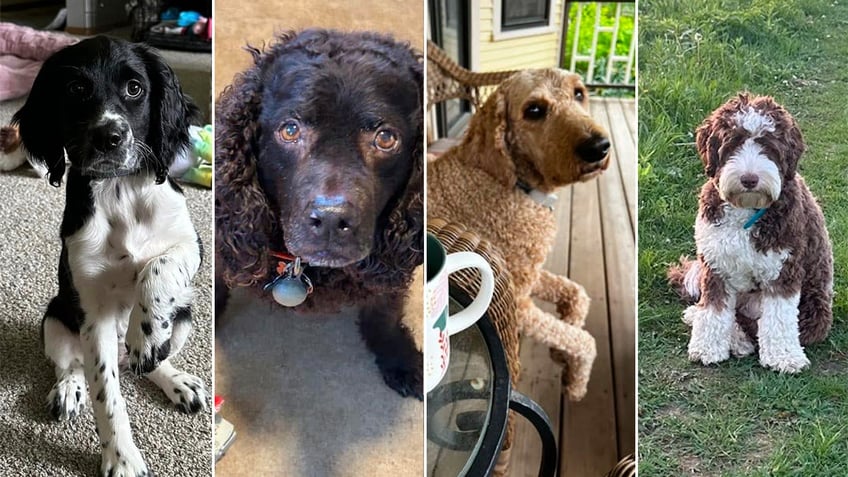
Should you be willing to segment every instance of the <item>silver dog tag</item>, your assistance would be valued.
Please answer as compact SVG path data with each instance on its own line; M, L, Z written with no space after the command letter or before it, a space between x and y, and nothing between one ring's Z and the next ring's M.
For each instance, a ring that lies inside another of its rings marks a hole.
M306 284L298 277L296 277L286 277L274 281L272 285L271 292L274 299L280 304L287 307L292 307L297 306L303 303L308 295Z
M282 275L278 276L270 283L265 286L266 291L270 288L273 298L280 304L287 307L294 307L303 303L308 295L312 292L312 285L310 280L304 273L298 256L294 262L288 264L285 269Z

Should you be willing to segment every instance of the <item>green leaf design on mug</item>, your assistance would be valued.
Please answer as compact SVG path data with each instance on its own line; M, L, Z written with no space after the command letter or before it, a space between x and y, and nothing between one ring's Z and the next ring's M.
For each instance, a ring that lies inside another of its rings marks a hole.
M444 310L436 321L433 327L434 329L438 329L443 332L446 328L448 312L447 314L447 308L446 306Z

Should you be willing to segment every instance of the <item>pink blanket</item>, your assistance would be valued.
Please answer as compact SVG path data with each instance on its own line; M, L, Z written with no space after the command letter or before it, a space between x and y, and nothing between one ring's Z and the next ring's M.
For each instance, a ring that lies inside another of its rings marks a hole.
M24 96L30 91L33 82L42 64L50 55L59 50L78 41L77 39L61 33L42 31L9 23L0 22L0 101Z

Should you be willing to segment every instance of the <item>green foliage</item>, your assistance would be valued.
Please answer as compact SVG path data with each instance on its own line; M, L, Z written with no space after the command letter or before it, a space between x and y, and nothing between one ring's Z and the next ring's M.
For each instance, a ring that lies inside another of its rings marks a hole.
M848 146L843 135L848 113L843 101L848 93L848 76L843 64L848 56L848 4L835 0L722 0L715 2L689 2L670 0L641 0L639 23L639 337L640 475L724 475L731 476L848 475L848 284L848 176L845 171ZM773 96L793 113L803 132L808 148L800 164L801 172L822 206L834 248L835 275L834 326L828 341L806 349L813 366L798 376L785 376L761 368L754 357L731 359L711 368L689 363L686 352L690 329L681 322L683 307L666 284L665 270L681 255L694 253L692 234L698 191L706 177L694 147L694 129L709 113L733 95L744 90Z
M600 10L600 24L604 27L613 27L615 23L616 3L584 3L580 17L579 30L577 24L578 4L573 4L569 12L569 27L563 50L563 66L570 68L574 44L576 38L578 55L590 55L594 33L594 23L599 8ZM595 66L591 79L587 78L589 66L589 61L576 61L575 71L583 76L587 82L604 83L612 48L612 32L598 32ZM619 21L619 30L614 47L615 54L625 56L629 53L632 39L635 29L635 4L624 2L621 6L621 15ZM624 83L626 72L626 62L612 62L611 83ZM600 92L605 96L633 96L633 92L626 90L608 90ZM635 80L637 71L634 64L631 73L631 81Z

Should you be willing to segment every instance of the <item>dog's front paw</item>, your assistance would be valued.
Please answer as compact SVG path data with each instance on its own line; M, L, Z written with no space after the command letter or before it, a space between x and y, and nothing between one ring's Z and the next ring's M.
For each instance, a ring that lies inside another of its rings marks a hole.
M85 406L86 398L86 384L82 373L69 373L62 376L53 386L47 397L47 402L49 411L52 417L58 421L69 420L74 418L81 413Z
M386 360L378 359L377 363L386 384L403 397L412 396L423 401L423 362L422 355L418 353L417 358L418 360L417 365L414 363L406 363L400 360Z
M168 338L162 341L146 333L146 329L142 323L142 327L136 327L130 326L126 339L126 345L128 353L128 364L130 369L135 373L139 375L146 374L152 371L158 366L160 362L168 358L170 354L170 339Z
M783 373L788 373L793 374L801 371L810 365L810 361L806 356L802 349L796 350L778 350L778 353L773 350L765 350L761 348L760 353L760 362L762 366Z
M729 346L725 346L714 343L711 344L698 341L693 338L690 341L688 349L688 356L690 361L695 362L699 362L704 365L709 365L718 363L727 360L730 356L730 350Z
M153 473L149 469L137 447L131 442L127 444L116 443L114 439L103 447L100 471L102 477L152 477Z
M163 389L168 397L175 405L177 410L184 413L196 413L206 408L206 403L208 395L203 381L199 378L187 373L181 372L171 377L171 386Z
M692 326L692 332L688 347L688 356L690 361L708 365L727 360L730 356L730 341L729 330L726 334L722 329L721 320L714 316L705 308L694 305L685 309L683 321Z

